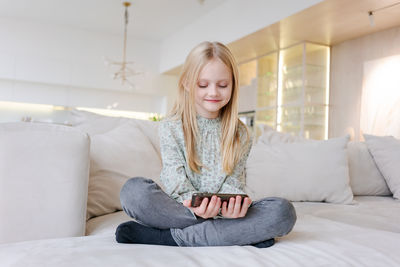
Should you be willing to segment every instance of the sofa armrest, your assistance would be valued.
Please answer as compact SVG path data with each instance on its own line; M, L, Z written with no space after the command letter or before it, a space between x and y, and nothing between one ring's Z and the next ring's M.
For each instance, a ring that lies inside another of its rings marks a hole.
M81 236L85 234L87 196L88 192L89 162L89 153L90 141L88 135L74 128L66 126L41 123L17 122L15 123L0 123L0 243L39 239Z

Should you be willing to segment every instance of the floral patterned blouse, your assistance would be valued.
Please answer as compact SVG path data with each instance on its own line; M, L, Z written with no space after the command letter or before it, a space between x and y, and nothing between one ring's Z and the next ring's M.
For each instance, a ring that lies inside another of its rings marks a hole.
M174 199L181 203L186 199L191 199L192 194L196 192L221 193L244 193L245 181L245 166L252 144L252 139L244 148L244 152L242 157L239 161L231 175L224 174L222 166L220 147L221 139L221 121L220 117L213 119L205 118L197 115L197 120L199 132L199 139L196 144L196 149L199 159L205 167L200 168L200 173L196 173L191 170L187 161L187 156L181 120L172 120L167 118L161 121L159 133L163 167L161 172L160 179L164 186L165 191ZM245 126L240 125L239 130L242 144L246 143Z

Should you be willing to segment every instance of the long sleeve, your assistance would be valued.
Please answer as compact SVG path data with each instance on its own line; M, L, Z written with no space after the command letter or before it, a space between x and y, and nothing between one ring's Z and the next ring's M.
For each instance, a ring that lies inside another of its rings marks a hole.
M245 192L246 173L245 170L246 162L250 152L252 145L252 138L250 138L250 140L243 148L244 152L242 156L236 165L231 175L227 175L227 176L219 191L219 193L233 193L244 194ZM241 138L243 143L245 142L245 138L243 134L242 133Z
M160 129L159 133L160 141L161 154L163 166L160 177L160 179L164 186L166 193L170 195L174 199L182 203L186 199L190 199L194 192L198 192L191 183L187 175L185 167L185 160L184 145L181 134L184 134L178 131L182 129L179 124L171 121L162 121L160 124Z

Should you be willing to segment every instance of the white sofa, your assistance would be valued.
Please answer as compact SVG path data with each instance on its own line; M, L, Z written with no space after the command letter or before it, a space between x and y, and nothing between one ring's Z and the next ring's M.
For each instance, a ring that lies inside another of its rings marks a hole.
M0 266L163 266L169 264L178 266L400 266L400 203L398 199L400 170L398 166L400 150L399 140L374 137L366 142L348 142L348 137L336 138L325 141L306 141L269 130L265 132L253 146L247 165L248 178L248 193L255 199L267 196L282 196L294 202L298 216L297 223L290 234L277 240L274 246L264 250L249 246L186 248L116 243L114 234L117 225L130 219L121 209L119 201L119 189L126 180L134 176L143 176L151 178L157 182L161 166L157 131L158 123L124 118L111 118L84 112L72 111L73 127L58 125L34 123L0 123Z

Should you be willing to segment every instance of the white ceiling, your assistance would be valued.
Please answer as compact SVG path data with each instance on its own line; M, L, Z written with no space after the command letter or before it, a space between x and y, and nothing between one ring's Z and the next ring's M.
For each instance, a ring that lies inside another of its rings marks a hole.
M0 0L0 17L61 25L102 32L116 34L122 34L124 21L123 16L124 8L121 0ZM148 40L159 41L165 38L206 14L227 0L131 0L132 5L129 8L130 20L129 18L128 34L136 38Z

